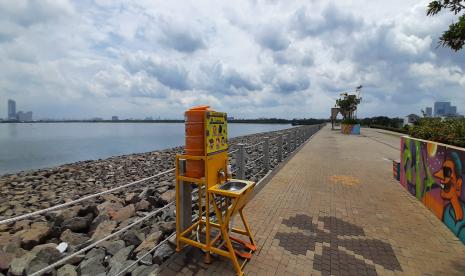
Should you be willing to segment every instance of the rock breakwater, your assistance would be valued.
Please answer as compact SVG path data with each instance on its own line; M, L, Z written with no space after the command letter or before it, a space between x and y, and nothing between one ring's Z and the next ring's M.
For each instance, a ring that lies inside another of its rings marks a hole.
M0 224L0 275L28 275L105 237L121 229L174 200L174 173L171 172L110 194L99 196L64 209L49 212L41 216L33 217L7 224ZM174 168L175 154L184 152L182 146L170 149L90 161L82 161L53 168L22 172L0 176L0 220L47 208L157 174L170 169ZM173 253L174 242L165 243L152 253L146 254L158 243L171 235L175 229L174 204L169 208L132 227L120 235L103 242L93 249L70 259L64 264L48 272L48 275L114 275L136 259L146 255L140 262L127 271L129 275L147 275ZM272 169L278 164L277 155L277 141L274 137L290 130L282 130L232 138L230 150L234 150L237 143L252 145L263 141L264 136L270 137L270 164ZM263 145L247 148L247 160L258 160L247 165L246 178L258 180L265 173L262 168ZM235 167L235 155L232 153L230 163ZM289 147L284 147L284 157L288 154Z

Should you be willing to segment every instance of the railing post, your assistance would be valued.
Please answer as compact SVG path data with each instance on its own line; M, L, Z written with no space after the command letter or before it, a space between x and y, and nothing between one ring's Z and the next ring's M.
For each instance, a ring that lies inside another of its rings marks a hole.
M178 209L182 212L180 214L176 214L180 219L180 230L183 231L192 225L192 185L185 185L181 180L179 183L179 195L180 201L179 203L180 205ZM186 170L186 159L179 159L179 174L184 177Z
M287 150L289 154L292 151L291 146L291 134L292 133L288 132L286 134L287 146Z
M238 144L237 145L238 149L236 157L237 173L238 180L239 179L244 180L245 178L245 145L241 143L240 143Z
M277 140L278 147L277 152L277 156L278 162L281 162L283 159L283 134L279 134Z
M294 150L298 148L299 144L299 131L300 130L296 129L294 135L294 139L295 141L294 146Z
M290 131L289 134L289 152L292 152L294 147L293 142L294 142L293 135L293 131Z
M297 130L294 130L293 137L294 141L293 146L293 150L296 150L297 146L297 141L298 137L297 134Z
M270 159L269 142L269 137L264 137L264 146L263 150L264 154L263 160L264 168L265 172L268 172L270 169Z

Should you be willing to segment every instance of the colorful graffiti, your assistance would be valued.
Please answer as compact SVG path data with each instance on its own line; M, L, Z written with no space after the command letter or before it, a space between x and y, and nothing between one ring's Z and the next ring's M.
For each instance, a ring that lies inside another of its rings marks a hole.
M462 184L464 175L463 166L465 163L465 152L458 148L402 136L401 141L401 151L400 182L408 191L418 199L446 224L449 229L465 244L465 222L464 218L465 208L465 189Z
M349 124L341 124L341 131L343 134L347 134L360 135L360 125L358 124L351 125Z

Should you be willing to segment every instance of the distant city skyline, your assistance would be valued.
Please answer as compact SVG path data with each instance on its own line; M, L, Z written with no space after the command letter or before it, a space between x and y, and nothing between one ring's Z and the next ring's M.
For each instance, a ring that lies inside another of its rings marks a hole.
M431 107L426 107L424 113L425 116L430 117L452 117L459 116L460 114L457 109L457 106L453 106L450 101L437 101L433 103L434 109Z
M16 112L16 101L12 99L8 99L7 104L7 115L6 119L12 121L28 122L33 121L33 112L31 111L24 112L20 110L21 111Z

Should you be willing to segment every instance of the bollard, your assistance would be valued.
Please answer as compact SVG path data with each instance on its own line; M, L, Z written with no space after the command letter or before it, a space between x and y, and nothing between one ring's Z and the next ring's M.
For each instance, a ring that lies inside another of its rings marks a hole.
M236 164L238 169L237 171L237 175L238 179L244 180L245 178L245 145L241 143L240 143L238 144L237 145L238 149L236 157Z
M283 134L279 134L277 141L278 145L277 158L279 163L280 162L283 160Z
M269 143L269 137L264 137L264 143L263 150L264 154L263 161L265 173L266 171L267 173L270 169L270 160Z
M177 209L182 213L175 215L179 215L180 219L180 223L181 231L185 230L192 225L192 185L186 185L180 180L179 191L180 201L180 205ZM186 159L179 159L179 171L180 175L184 176L186 171Z

